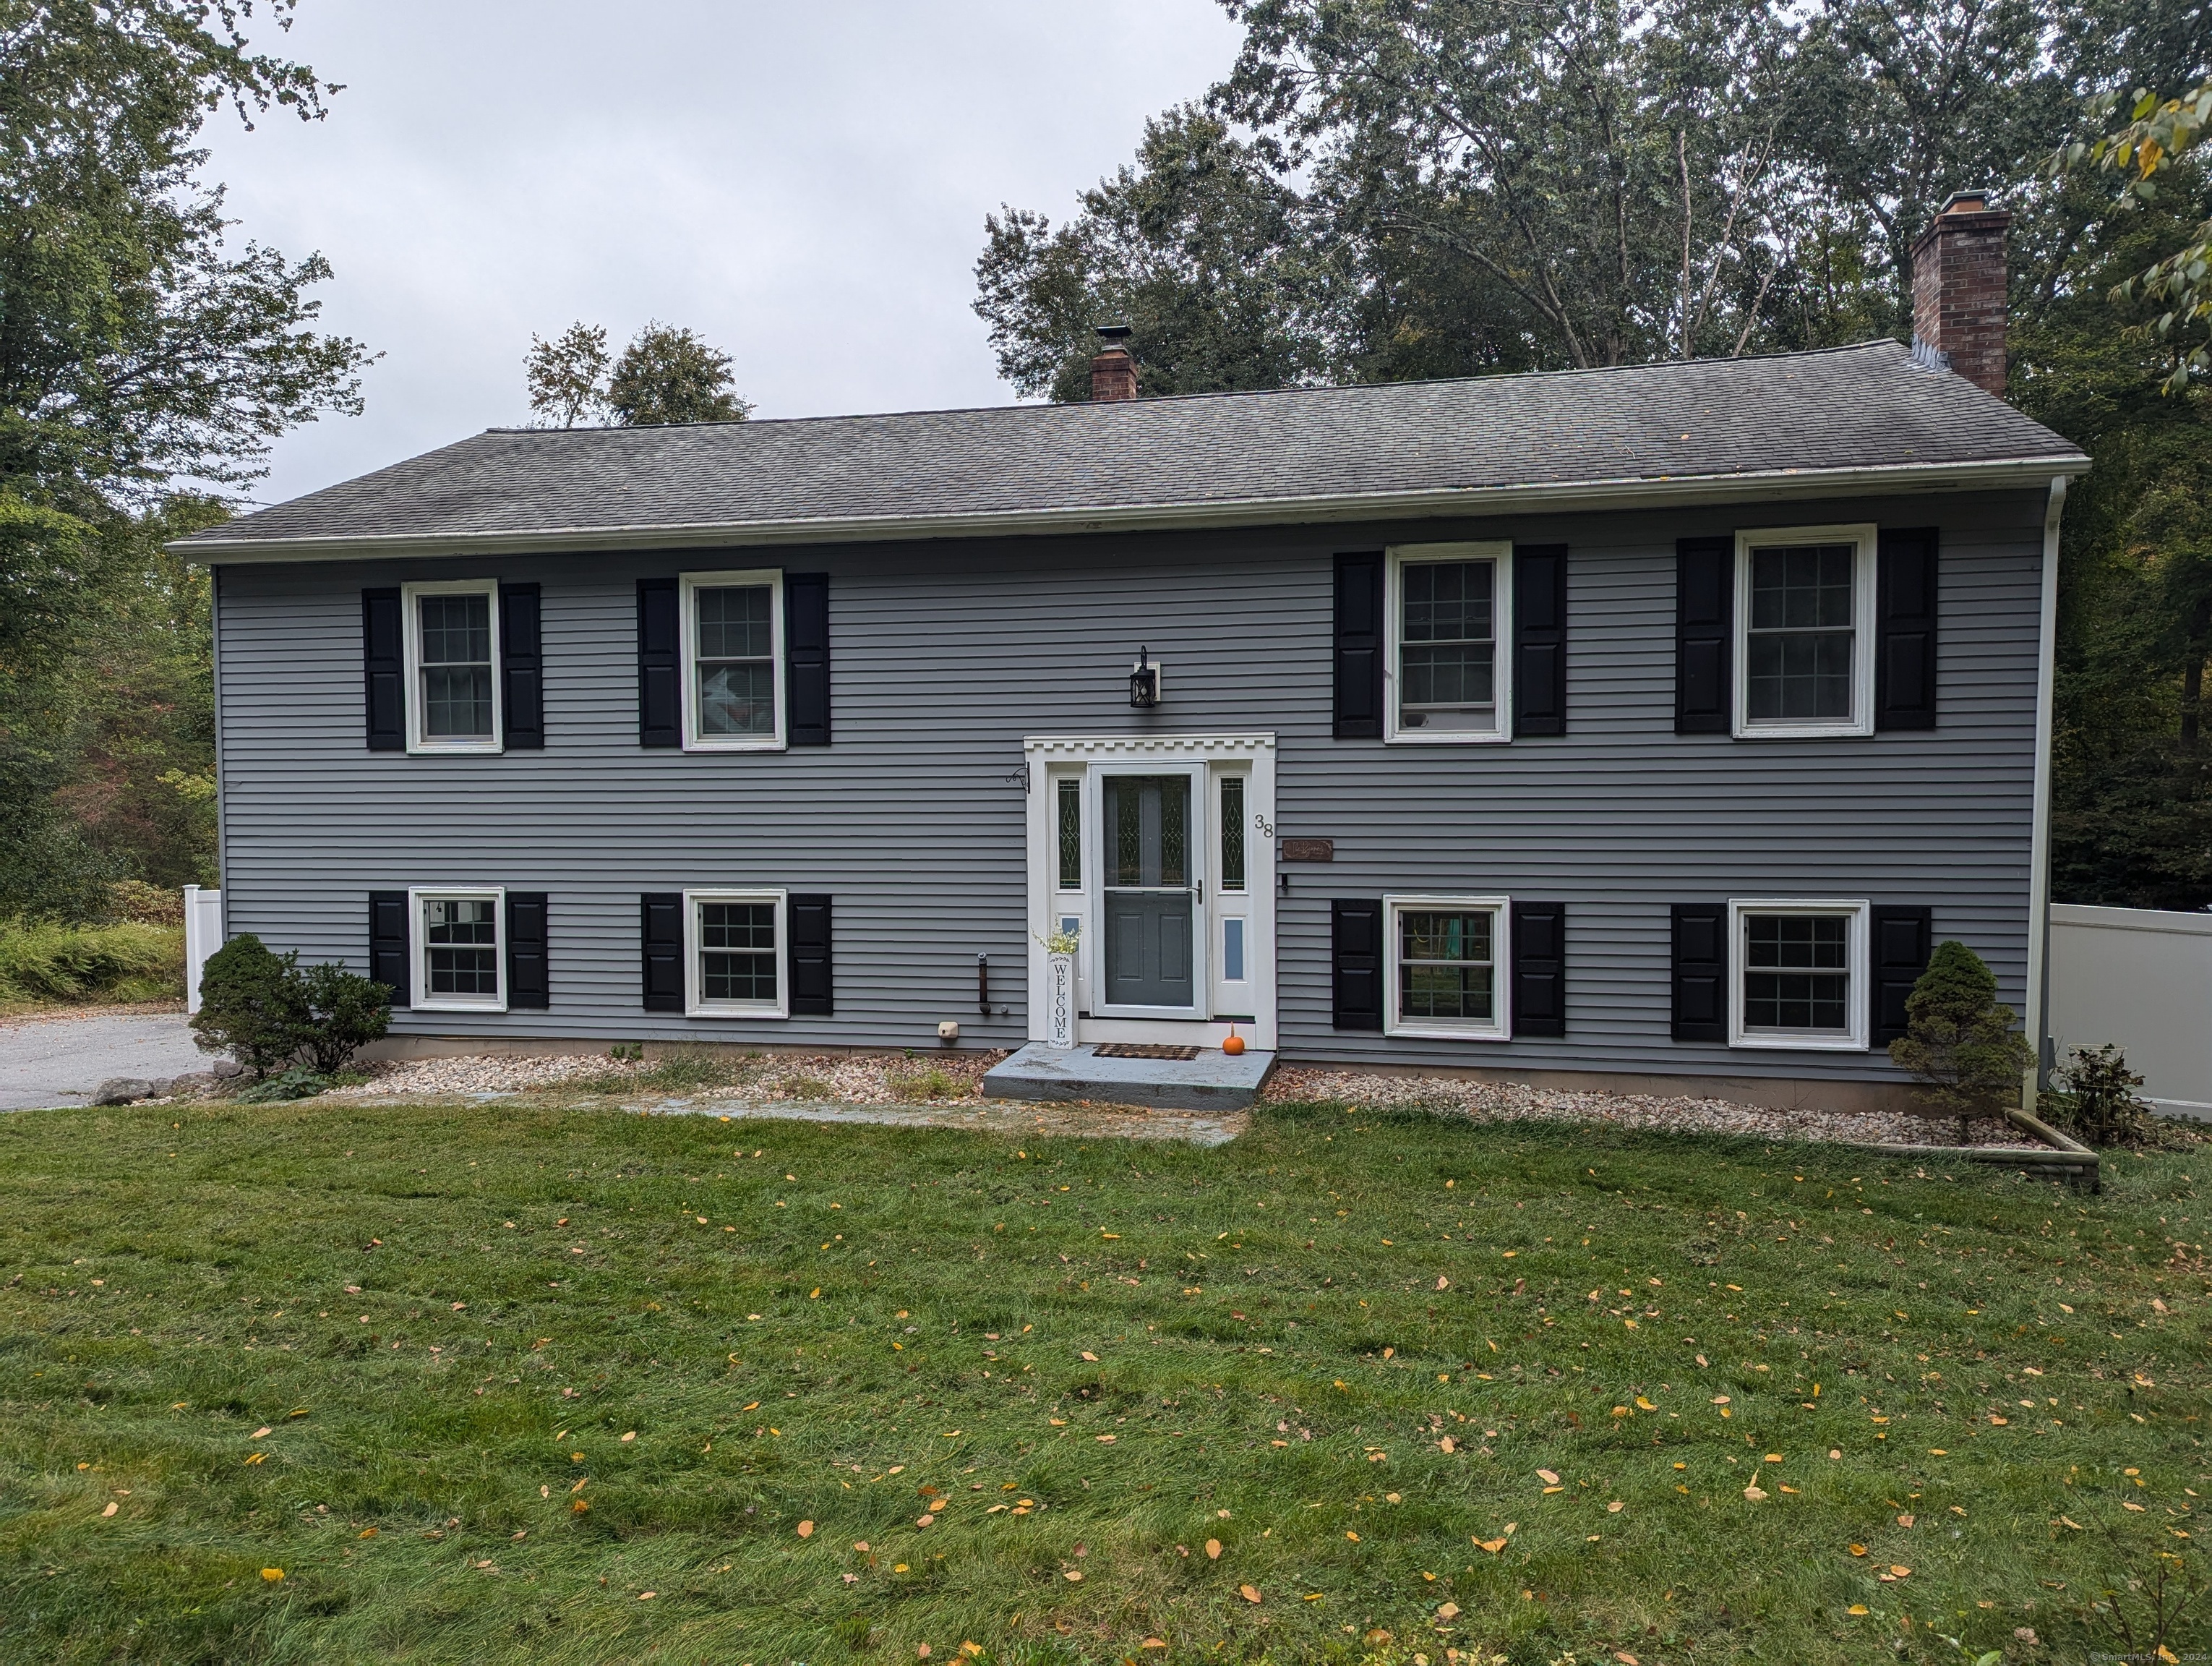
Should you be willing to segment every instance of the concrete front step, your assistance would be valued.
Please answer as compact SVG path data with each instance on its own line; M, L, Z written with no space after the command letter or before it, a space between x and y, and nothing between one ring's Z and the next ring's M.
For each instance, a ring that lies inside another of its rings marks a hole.
M1252 1051L1232 1056L1215 1047L1200 1049L1196 1058L1188 1061L1097 1056L1093 1043L1062 1049L1032 1042L987 1073L981 1084L983 1097L1054 1101L1093 1100L1176 1110L1220 1110L1241 1109L1254 1103L1275 1061L1273 1053Z

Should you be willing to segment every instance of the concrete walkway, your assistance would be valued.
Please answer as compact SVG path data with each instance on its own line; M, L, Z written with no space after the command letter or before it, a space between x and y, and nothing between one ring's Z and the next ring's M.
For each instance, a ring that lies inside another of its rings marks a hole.
M208 1069L211 1056L198 1050L184 1012L111 1012L54 1014L0 1021L0 1110L85 1105L101 1083L115 1077L166 1078Z

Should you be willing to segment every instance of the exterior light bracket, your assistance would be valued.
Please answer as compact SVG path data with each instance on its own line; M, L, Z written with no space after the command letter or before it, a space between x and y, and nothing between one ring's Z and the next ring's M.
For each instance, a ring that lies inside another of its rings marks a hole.
M1140 648L1139 656L1129 676L1129 705L1135 708L1150 708L1159 705L1162 693L1162 666L1150 660L1147 649Z

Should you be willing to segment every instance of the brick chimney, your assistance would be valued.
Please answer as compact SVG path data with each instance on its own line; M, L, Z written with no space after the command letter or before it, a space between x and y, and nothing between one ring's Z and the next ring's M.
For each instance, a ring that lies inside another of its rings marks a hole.
M1976 191L1954 192L1911 251L1915 353L1948 368L2002 398L2007 392L2007 232L2012 216L1991 205L1992 192Z
M1138 397L1137 373L1134 360L1127 344L1133 331L1130 325L1115 324L1097 326L1097 333L1102 344L1091 364L1091 402L1132 400Z

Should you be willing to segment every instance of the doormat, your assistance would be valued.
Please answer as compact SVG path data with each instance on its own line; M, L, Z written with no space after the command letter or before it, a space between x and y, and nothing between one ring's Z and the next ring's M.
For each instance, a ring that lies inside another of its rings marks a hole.
M1182 1061L1195 1061L1200 1051L1197 1047L1156 1044L1106 1043L1094 1047L1094 1056L1103 1058L1134 1059Z

